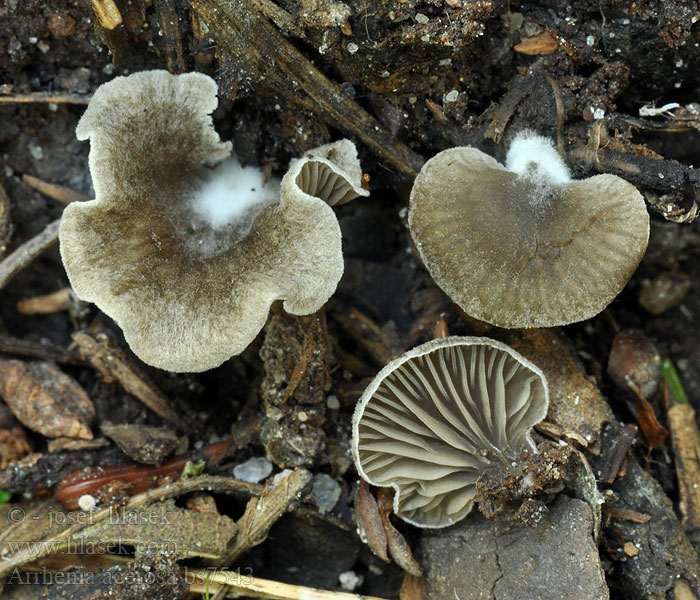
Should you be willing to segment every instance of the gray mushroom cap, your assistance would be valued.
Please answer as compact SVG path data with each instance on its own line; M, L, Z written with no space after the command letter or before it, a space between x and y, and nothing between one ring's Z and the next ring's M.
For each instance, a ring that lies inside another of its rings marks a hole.
M624 179L606 174L582 180L557 181L546 177L546 164L540 178L509 171L493 158L474 148L458 147L441 152L427 162L415 180L410 199L409 224L412 236L427 269L438 285L469 315L497 326L509 328L549 327L584 320L598 314L616 297L632 275L645 252L649 233L649 218L642 195ZM532 164L539 167L537 156L533 155Z
M91 139L89 162L96 196L94 201L70 204L64 211L59 233L61 256L71 284L79 298L92 302L119 324L131 349L147 364L179 373L209 370L244 350L264 326L272 302L281 298L285 310L293 314L311 314L319 309L335 290L343 271L340 227L321 190L301 188L294 177L285 177L278 192L245 215L246 225L226 224L209 230L193 209L193 200L217 172L211 170L231 153L231 142L222 143L213 127L210 114L217 105L215 81L203 74L192 73L176 76L164 71L147 71L112 80L98 88L77 127L78 139ZM355 150L349 141L341 144L345 158ZM343 163L340 172L359 171L361 167ZM330 163L327 147L322 153L323 164Z
M545 417L548 406L547 380L541 370L506 345L491 339L475 337L449 337L432 341L415 348L388 364L375 378L362 395L354 414L352 447L355 464L361 476L371 484L395 489L394 508L396 515L419 527L434 528L448 526L462 519L471 511L476 491L476 481L482 473L499 465L504 460L513 461L524 449L536 451L530 435L531 428Z

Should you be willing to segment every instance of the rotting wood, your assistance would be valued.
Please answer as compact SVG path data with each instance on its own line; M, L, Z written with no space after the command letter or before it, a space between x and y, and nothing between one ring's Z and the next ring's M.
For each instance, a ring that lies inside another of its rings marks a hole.
M190 0L191 5L214 33L214 39L232 55L244 75L252 79L251 83L253 87L260 85L278 91L288 102L297 103L297 97L304 92L313 99L320 117L342 130L348 135L359 139L381 158L389 162L404 175L414 178L425 160L396 139L375 119L344 94L338 86L330 81L309 61L269 22L259 14L251 0L228 2L224 0Z
M166 59L167 68L169 72L178 74L185 72L187 63L184 50L183 37L182 30L180 26L179 15L174 0L156 0L155 5L158 18L162 32L162 44Z
M83 358L102 374L107 381L114 379L118 380L126 391L136 397L145 405L169 423L174 425L185 431L189 429L188 423L171 407L165 395L153 385L149 383L137 371L122 351L109 342L106 336L97 336L83 331L73 334L72 338L79 347Z
M47 225L43 231L33 238L23 244L1 262L0 263L0 289L4 287L15 275L25 268L42 253L56 242L58 238L58 231L60 222L60 218Z

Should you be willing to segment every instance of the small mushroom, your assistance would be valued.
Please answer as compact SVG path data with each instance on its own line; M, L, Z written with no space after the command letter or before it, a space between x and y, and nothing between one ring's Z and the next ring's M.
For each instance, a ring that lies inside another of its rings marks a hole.
M376 377L362 395L353 418L353 455L358 472L371 485L395 488L394 510L397 515L413 525L429 528L443 527L459 521L471 511L477 490L476 483L482 473L505 470L524 450L537 451L529 433L533 426L545 417L548 406L547 382L541 370L504 344L487 338L469 337L446 337L418 346L387 365Z
M362 189L362 174L353 143L345 140L324 146L295 162L283 180L264 183L261 172L229 158L231 142L222 143L212 125L211 113L217 105L215 81L197 72L176 76L164 71L149 71L118 78L98 88L77 127L78 139L91 139L89 163L96 195L95 200L69 205L63 213L59 234L62 259L73 289L81 299L92 302L120 325L132 350L147 364L176 372L208 370L244 350L264 325L272 302L280 298L291 314L308 314L317 311L334 292L343 271L340 229L331 205L368 193Z
M649 219L643 198L633 185L618 176L604 174L581 180L572 180L567 167L549 140L528 131L515 138L507 154L505 167L491 157L472 147L451 148L436 155L425 164L415 181L410 197L409 228L426 267L439 286L469 315L497 326L509 328L551 327L584 320L598 314L616 297L634 272L645 252L649 234Z

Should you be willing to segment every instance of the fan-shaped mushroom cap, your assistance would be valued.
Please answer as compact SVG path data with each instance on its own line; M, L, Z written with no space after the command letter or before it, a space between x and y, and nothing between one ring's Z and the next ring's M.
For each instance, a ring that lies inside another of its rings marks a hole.
M482 473L515 459L523 449L536 450L530 435L531 428L545 417L548 406L547 382L543 373L534 365L504 344L487 338L469 337L449 337L432 341L415 348L388 364L376 377L361 396L353 420L353 453L358 473L372 485L395 488L394 508L397 515L414 525L431 528L447 526L465 517L472 508L477 480Z
M507 170L493 158L472 147L452 148L439 153L425 164L415 181L410 198L409 226L419 252L430 274L441 288L469 315L498 326L510 328L547 327L566 324L590 318L604 309L624 287L644 255L649 235L649 219L643 198L631 184L616 176L605 174L582 180L570 180L565 166L546 138L525 135L515 141L522 146L508 160L514 171ZM530 160L522 157L529 152Z
M307 314L318 310L333 292L343 272L340 230L332 208L313 193L300 193L296 180L288 178L278 194L278 184L267 185L259 197L250 174L242 179L245 190L232 190L226 199L226 184L210 167L230 155L231 143L221 143L209 115L216 106L216 83L198 72L175 76L161 70L118 78L98 88L76 130L79 139L91 139L90 166L97 199L67 206L60 227L61 254L71 285L81 299L93 302L120 325L132 350L148 364L172 371L199 371L210 369L244 350L264 325L272 301L281 298L288 313ZM210 188L225 201L242 203L243 207L221 210L206 197ZM361 168L342 163L339 173ZM333 161L322 157L323 165Z

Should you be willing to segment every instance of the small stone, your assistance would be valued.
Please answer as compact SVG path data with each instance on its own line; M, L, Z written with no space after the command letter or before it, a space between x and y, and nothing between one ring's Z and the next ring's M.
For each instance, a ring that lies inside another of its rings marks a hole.
M334 395L329 395L326 400L327 408L331 410L338 410L340 407L340 403L338 398Z
M425 24L429 23L429 19L426 15L421 13L417 13L415 17L416 21L421 24Z
M319 474L315 476L311 494L321 513L325 513L331 511L337 503L340 497L341 491L340 485L329 474Z
M444 102L448 103L455 102L459 97L459 91L454 89L449 92L445 94L443 98Z
M348 43L346 47L347 51L351 54L355 54L359 49L359 46L356 44L351 42L349 43Z
M238 465L233 470L233 474L236 479L252 483L257 483L268 477L271 474L273 467L269 461L263 457L254 457Z
M349 571L339 574L339 582L342 589L351 592L355 590L361 586L364 580L364 579L361 575L357 575L354 571Z
M96 500L93 496L88 494L85 494L79 497L78 504L79 508L84 511L87 512L91 511L96 505Z

